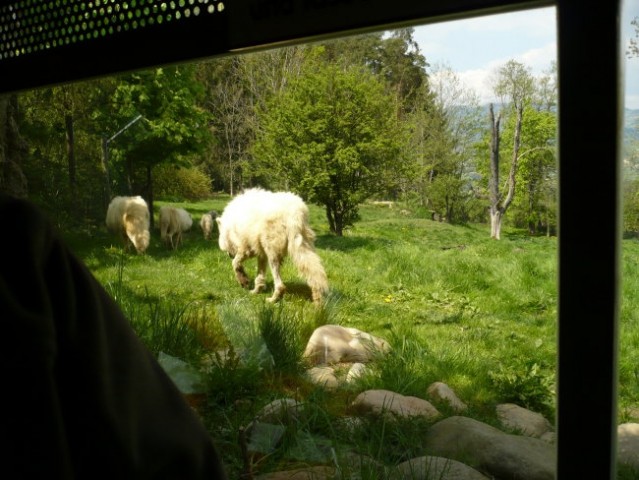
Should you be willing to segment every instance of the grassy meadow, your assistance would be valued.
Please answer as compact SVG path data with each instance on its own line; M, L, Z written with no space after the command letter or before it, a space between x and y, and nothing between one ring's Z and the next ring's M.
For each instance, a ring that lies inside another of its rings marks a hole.
M486 225L453 226L430 220L425 213L402 204L392 208L370 204L361 207L361 220L341 238L329 234L322 208L311 206L312 225L317 235L316 247L328 274L332 292L325 308L316 310L310 302L310 291L288 262L281 273L288 290L284 300L276 305L265 304L272 287L270 276L266 294L251 295L236 283L228 256L219 250L216 240L205 241L198 226L201 215L211 209L221 212L229 196L221 196L199 203L177 203L192 213L195 224L178 250L171 251L161 244L156 226L146 256L124 253L119 242L102 228L67 235L72 247L124 309L141 338L155 354L161 351L195 364L208 357L218 366L207 372L207 395L201 413L223 455L233 479L243 468L238 433L268 401L284 396L305 400L316 409L309 422L333 444L355 443L359 451L391 464L420 454L418 425L366 425L357 433L339 428L351 400L365 388L383 388L426 399L426 388L434 381L446 382L469 407L467 415L495 425L495 403L514 402L554 418L557 316L557 238L534 237L506 228L500 241L491 240ZM307 383L302 376L301 352L314 328L327 322L354 327L388 340L394 350L355 386L328 393ZM619 422L639 421L639 241L624 239L620 361ZM259 471L294 463L280 448L261 462ZM260 362L259 344L270 346L275 365ZM255 272L254 260L247 262L247 272Z

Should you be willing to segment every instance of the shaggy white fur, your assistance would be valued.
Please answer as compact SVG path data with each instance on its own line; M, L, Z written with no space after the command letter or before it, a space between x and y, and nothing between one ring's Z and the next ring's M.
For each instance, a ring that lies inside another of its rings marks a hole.
M108 207L106 218L106 224L108 229L118 234L124 239L126 249L129 245L127 238L133 244L137 252L141 254L145 252L148 247L150 239L149 227L150 225L150 216L147 204L141 196L128 197L124 196L118 196L113 198Z
M161 240L168 246L170 245L172 249L176 249L182 241L182 233L188 231L192 226L193 221L191 216L185 209L168 206L162 206L159 211L159 217ZM177 236L174 243L173 236Z
M213 230L215 224L214 219L216 219L218 215L216 211L210 211L202 216L200 222L200 226L203 232L205 240L210 240Z
M261 189L250 189L235 198L226 206L221 217L216 217L219 233L219 245L221 250L228 252L233 259L232 264L238 281L246 289L249 285L249 279L244 270L242 263L248 258L257 257L258 268L252 293L258 293L265 287L266 265L268 261L274 280L274 293L268 300L274 302L280 299L286 290L280 276L280 266L288 253L299 272L311 287L313 302L320 303L328 291L327 277L320 258L314 250L315 235L309 225L309 209L300 197L290 192L272 192Z

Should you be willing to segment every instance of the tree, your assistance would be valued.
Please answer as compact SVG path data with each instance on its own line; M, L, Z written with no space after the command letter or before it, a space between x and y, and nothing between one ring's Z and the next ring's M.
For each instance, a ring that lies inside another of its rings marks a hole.
M24 92L20 94L20 129L28 143L28 154L23 164L25 174L29 183L30 197L42 207L55 213L57 219L64 222L71 221L76 222L90 220L103 223L108 198L104 198L104 185L100 157L100 138L102 134L99 111L107 111L115 85L113 78L105 78Z
M18 129L18 100L16 95L10 95L8 96L0 96L0 192L8 193L15 196L24 197L27 193L27 186L26 179L22 171L21 163L26 155L27 148L25 142Z
M428 65L417 44L413 38L414 28L406 28L393 31L384 38L380 38L376 47L372 50L372 55L368 63L374 74L381 76L384 80L390 93L395 97L398 118L402 118L409 113L432 105L432 98L429 94L428 83L428 78L425 70Z
M494 91L502 100L502 108L496 115L492 102L489 107L489 115L491 127L490 156L489 198L490 206L491 238L500 239L502 222L504 216L514 199L521 142L521 132L525 106L530 101L533 91L533 78L528 69L522 64L511 59L498 70ZM501 125L502 115L504 111L514 116L514 132L512 140L512 149L510 165L506 182L506 192L501 191L500 178L500 159Z
M358 219L358 205L368 198L389 187L401 173L403 166L401 155L403 133L396 118L394 100L386 94L384 85L371 74L360 67L341 68L318 59L313 61L298 78L292 80L292 84L269 102L267 108L259 110L260 129L253 150L255 160L260 162L261 174L266 178L266 172L276 186L294 190L307 200L324 206L330 230L341 237L344 229Z
M415 151L423 152L425 171L422 175L422 187L425 203L440 218L452 223L468 221L473 204L477 201L473 191L474 153L474 145L481 131L482 113L476 93L463 85L459 78L448 66L437 66L429 77L430 90L434 95L434 107L425 118L421 119L419 114L415 116L418 121L420 135L416 137L412 147Z
M212 146L212 152L219 162L218 168L210 166L209 171L215 172L224 177L227 188L232 197L241 183L241 174L240 167L242 160L246 158L248 146L251 136L251 117L255 114L249 93L245 85L242 66L243 61L242 56L218 61L204 63L198 67L198 79L207 91L203 105L210 114L209 119L209 128L216 141ZM216 162L213 158L211 163Z
M153 210L153 186L152 171L155 166L165 163L190 166L190 157L202 152L210 138L207 127L207 114L199 105L203 91L195 77L195 66L188 65L153 69L121 76L111 99L112 110L101 113L101 119L106 132L115 132L139 115L145 119L124 133L113 147L110 157L121 180L119 190L126 194L142 193Z

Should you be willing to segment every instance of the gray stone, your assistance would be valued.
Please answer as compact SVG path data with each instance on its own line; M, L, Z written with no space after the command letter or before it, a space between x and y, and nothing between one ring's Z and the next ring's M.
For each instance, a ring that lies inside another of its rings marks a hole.
M247 430L248 434L247 450L251 454L269 454L274 451L281 441L286 429L283 425L276 425L259 422L252 422Z
M617 445L619 463L632 467L639 470L639 424L635 423L626 423L618 426L618 447Z
M459 399L453 390L447 385L441 382L435 382L429 386L427 392L431 399L436 402L446 402L455 412L459 413L464 411L467 409L467 405Z
M476 470L458 461L442 457L424 456L409 460L398 465L395 470L391 473L390 478L400 480L488 480L489 478Z
M307 372L307 377L313 384L321 386L328 389L334 389L338 387L339 383L335 374L333 368L326 366L320 366L311 368Z
M354 328L343 327L338 325L325 325L316 329L310 338L304 353L305 357L314 364L331 364L345 362L369 362L379 355L390 350L389 342Z
M266 423L277 424L282 424L286 425L299 420L304 408L302 403L300 403L293 399L287 398L274 400L268 404L256 415L255 420Z
M555 476L556 453L553 446L536 438L507 434L491 426L467 417L453 416L436 423L426 432L423 447L434 455L458 460L480 471L499 478L515 478L523 480L554 480Z
M497 405L496 410L498 418L504 427L511 429L523 435L540 438L545 434L554 430L549 421L540 414L511 403Z
M354 409L363 413L370 413L378 415L383 414L392 414L402 417L411 417L418 416L432 419L440 416L440 412L431 404L427 401L416 397L409 396L405 396L386 390L369 390L359 394L353 402L352 406Z
M354 383L358 379L362 377L366 372L367 368L365 364L361 363L354 363L349 370L347 374L345 379L346 383Z

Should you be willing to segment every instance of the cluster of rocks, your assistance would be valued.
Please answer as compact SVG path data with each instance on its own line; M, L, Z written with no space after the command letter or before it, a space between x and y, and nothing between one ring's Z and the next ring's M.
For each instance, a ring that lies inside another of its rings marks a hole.
M429 400L403 395L387 390L367 390L358 394L351 405L346 406L342 424L354 428L360 425L364 416L382 418L386 421L420 418L427 420L420 447L430 455L411 459L398 465L381 465L374 460L351 451L334 452L330 441L310 432L302 432L301 442L310 446L303 457L296 458L314 466L253 476L248 465L249 477L261 480L293 479L300 480L348 479L359 480L366 478L425 480L468 480L517 478L523 480L543 480L555 478L556 453L554 428L542 415L513 404L496 405L495 416L498 428L465 416L468 406L444 382L434 382L425 393ZM310 381L328 389L335 389L353 382L365 372L369 363L390 351L389 342L359 330L333 325L326 325L317 329L310 338L304 355L313 366L306 372ZM248 463L276 450L288 429L300 433L304 424L305 403L289 398L282 398L267 404L243 431L245 456ZM639 471L639 423L619 425L618 461ZM455 415L446 418L435 406L443 406Z

